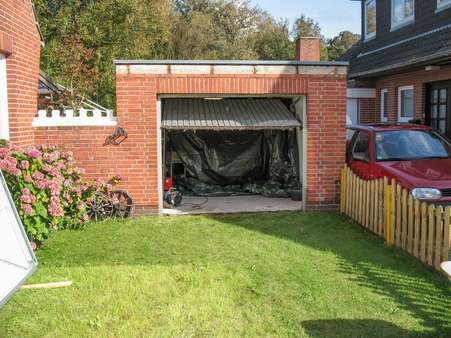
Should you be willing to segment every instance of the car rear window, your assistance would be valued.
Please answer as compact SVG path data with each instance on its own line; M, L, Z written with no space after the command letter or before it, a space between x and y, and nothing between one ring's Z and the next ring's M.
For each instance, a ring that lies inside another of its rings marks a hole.
M376 161L395 161L438 158L451 158L451 145L442 137L436 133L431 131L411 130L399 130L397 131L387 131L377 132L375 136L375 143Z

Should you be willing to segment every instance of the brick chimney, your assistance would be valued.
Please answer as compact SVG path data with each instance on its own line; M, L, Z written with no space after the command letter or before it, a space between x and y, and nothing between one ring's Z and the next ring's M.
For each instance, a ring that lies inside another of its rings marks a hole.
M320 39L315 37L300 37L296 42L296 61L320 61Z

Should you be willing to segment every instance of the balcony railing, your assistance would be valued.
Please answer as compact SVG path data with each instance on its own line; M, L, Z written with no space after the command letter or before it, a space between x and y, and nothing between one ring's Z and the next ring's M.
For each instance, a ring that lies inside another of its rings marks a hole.
M69 126L113 126L117 125L117 119L112 110L93 108L90 109L82 108L78 110L69 109L53 110L39 110L37 115L33 121L33 127Z

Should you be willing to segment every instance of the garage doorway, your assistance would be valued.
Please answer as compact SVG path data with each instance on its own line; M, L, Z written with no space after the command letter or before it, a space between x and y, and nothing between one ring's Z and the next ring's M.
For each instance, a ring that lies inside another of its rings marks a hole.
M293 210L302 210L305 158L303 149L304 139L302 122L304 118L305 102L303 97L168 97L160 98L161 120L161 184L165 187L164 181L172 180L172 186L183 194L183 200L180 206L174 207L165 202L160 210L165 214L230 213ZM161 189L161 200L165 190Z

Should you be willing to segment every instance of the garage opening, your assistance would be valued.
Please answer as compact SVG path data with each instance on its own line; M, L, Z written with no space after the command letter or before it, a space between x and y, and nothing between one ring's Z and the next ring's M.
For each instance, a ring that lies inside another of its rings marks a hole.
M299 210L302 206L302 118L299 106L301 99L289 98L230 97L224 98L172 98L162 99L161 105L162 115L162 137L163 175L167 182L172 180L172 186L183 194L182 202L177 208L165 203L163 212L169 214L249 212L291 210Z

